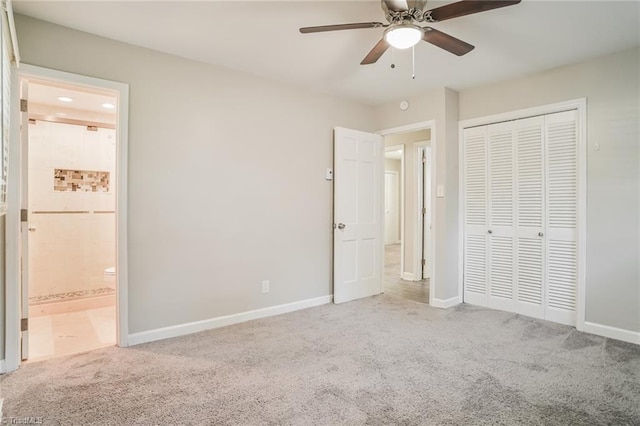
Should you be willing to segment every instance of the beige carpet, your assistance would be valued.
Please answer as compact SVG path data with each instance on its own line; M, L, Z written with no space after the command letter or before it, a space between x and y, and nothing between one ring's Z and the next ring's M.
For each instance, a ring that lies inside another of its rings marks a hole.
M123 349L113 348L26 365L18 371L0 378L5 418L42 417L45 425L177 425L362 425L366 424L441 425L489 424L494 425L640 425L640 347L579 332L570 327L465 305L446 311L384 295L340 305L328 305L197 334Z

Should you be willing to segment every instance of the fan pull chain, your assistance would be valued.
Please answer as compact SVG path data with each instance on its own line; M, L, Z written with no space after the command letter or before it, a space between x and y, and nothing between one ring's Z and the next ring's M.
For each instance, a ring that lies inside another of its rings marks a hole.
M391 68L394 69L395 67L395 50L397 49L393 48L391 50L392 55L392 59Z
M412 49L412 79L416 80L415 79L415 46L413 46Z

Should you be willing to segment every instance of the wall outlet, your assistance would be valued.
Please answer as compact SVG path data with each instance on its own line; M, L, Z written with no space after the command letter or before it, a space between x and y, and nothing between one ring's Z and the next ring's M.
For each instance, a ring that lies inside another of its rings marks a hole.
M268 280L264 280L263 282L262 280L262 293L269 293L270 289L270 284Z

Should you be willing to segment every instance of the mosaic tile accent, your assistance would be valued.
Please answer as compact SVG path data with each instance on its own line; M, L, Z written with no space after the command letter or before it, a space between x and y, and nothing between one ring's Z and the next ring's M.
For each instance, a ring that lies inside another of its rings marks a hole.
M54 191L69 192L109 192L110 173L106 171L90 171L80 170L54 169Z
M64 301L83 298L99 296L115 294L115 289L108 287L94 289L84 290L40 296L29 297L29 304L32 305Z

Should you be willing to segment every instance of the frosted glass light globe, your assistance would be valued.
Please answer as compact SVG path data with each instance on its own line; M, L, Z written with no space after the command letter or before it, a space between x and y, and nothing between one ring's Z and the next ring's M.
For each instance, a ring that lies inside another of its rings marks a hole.
M384 36L385 40L393 47L399 49L406 49L415 45L422 39L424 33L420 27L408 24L402 24L404 25L392 26L386 30Z

